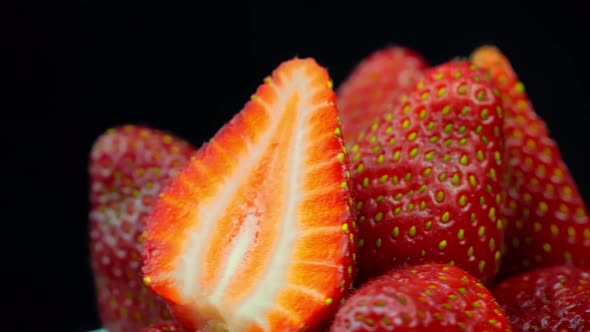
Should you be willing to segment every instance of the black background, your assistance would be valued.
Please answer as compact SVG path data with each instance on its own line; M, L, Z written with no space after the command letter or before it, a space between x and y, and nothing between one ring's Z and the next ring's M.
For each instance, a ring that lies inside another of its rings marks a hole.
M415 48L434 64L469 53L473 48L486 43L495 43L510 57L540 114L546 119L586 200L590 197L590 163L587 159L589 126L587 50L588 28L581 1L554 1L529 5L520 2L476 1L463 2L401 0L382 2L361 1L217 2L192 1L188 4L159 1L88 0L75 3L47 1L40 3L20 2L5 11L7 25L2 30L1 53L9 57L2 61L1 78L7 81L2 93L1 124L3 177L9 184L3 192L0 235L6 248L2 252L2 290L11 315L1 315L19 326L13 331L34 331L43 327L50 331L83 331L100 326L95 311L91 274L87 258L87 156L94 139L107 128L126 123L140 123L171 132L197 145L210 137L239 110L264 77L282 61L297 56L313 56L328 69L337 86L359 60L378 48L395 43Z

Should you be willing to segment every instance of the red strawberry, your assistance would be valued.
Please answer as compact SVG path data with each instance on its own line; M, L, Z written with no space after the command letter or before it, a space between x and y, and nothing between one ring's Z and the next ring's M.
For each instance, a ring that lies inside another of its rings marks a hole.
M164 322L166 323L157 323L143 329L142 332L188 332L187 330L183 328L180 324L176 323Z
M510 326L504 314L489 291L472 276L461 269L447 264L426 264L399 269L372 280L354 292L344 303L338 311L330 331L335 332L370 332L393 331L407 332L432 331L464 332L468 331L479 332L510 331Z
M493 293L505 312L515 332L526 331L547 332L556 331L585 332L590 330L590 272L573 267L561 266L554 266L525 273L505 280L493 289Z
M144 221L158 195L173 174L186 163L193 150L187 143L162 132L145 127L129 125L109 130L98 139L92 149L90 158L91 198L90 228L92 269L94 270L99 312L103 325L109 332L128 331L138 331L155 321L171 319L165 303L143 285L141 273L141 244L140 236L144 230Z
M503 97L506 113L505 132L508 175L507 182L507 203L503 210L508 222L506 238L507 248L501 274L502 276L514 275L533 268L565 264L571 264L584 268L590 268L590 222L587 209L579 193L576 185L566 165L563 161L557 145L549 136L545 123L535 112L526 94L522 85L506 57L495 47L488 46L477 49L472 56L476 64L489 70Z
M499 181L503 173L502 157L503 145L502 127L503 123L502 109L492 83L486 79L484 73L467 61L451 61L428 70L423 79L406 95L395 101L393 109L368 128L351 147L353 195L358 213L359 233L359 276L361 282L397 267L432 262L455 264L485 282L491 281L497 271L500 261L500 247L503 240L503 222L500 209L502 198Z
M179 174L161 196L149 218L143 254L145 281L155 292L167 300L175 315L186 328L238 331L291 331L321 329L320 322L331 316L350 286L354 271L354 238L348 175L332 85L327 72L312 59L296 59L281 64L257 91L250 102L205 145L201 148L188 167Z
M357 137L360 132L370 125L373 120L391 106L391 101L397 99L405 89L415 84L422 76L424 71L428 66L426 60L414 50L400 46L390 46L375 52L364 59L356 66L350 75L339 87L337 94L338 107L341 114L343 131L346 140Z

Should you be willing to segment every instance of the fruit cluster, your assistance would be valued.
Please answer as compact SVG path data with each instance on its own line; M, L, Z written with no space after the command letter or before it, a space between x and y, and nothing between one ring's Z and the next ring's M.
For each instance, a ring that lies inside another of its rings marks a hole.
M91 253L101 319L108 332L161 331L531 331L590 331L590 223L585 205L546 125L537 115L508 59L494 46L476 48L470 57L430 66L416 51L393 45L364 58L335 93L328 72L311 58L286 60L267 77L243 109L200 149L159 130L131 124L109 130L96 141L90 156L91 194Z

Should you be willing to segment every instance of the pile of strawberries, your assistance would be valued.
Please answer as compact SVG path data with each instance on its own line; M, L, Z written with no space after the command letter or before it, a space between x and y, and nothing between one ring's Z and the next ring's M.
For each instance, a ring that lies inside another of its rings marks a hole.
M101 319L108 332L161 331L503 331L590 331L590 225L587 209L545 123L538 117L508 59L495 46L478 47L468 58L430 66L417 52L397 45L376 51L361 62L335 92L327 71L312 59L292 59L281 64L263 83L242 110L199 149L166 133L143 126L129 125L109 130L98 139L91 152L91 253Z

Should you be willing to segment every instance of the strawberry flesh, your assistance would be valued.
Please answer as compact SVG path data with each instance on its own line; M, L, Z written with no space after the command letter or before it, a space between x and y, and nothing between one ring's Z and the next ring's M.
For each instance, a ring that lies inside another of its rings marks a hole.
M563 265L534 270L505 280L493 288L493 293L497 300L505 311L515 332L535 331L540 332L559 332L564 331L585 332L590 330L590 271Z
M337 313L330 332L373 332L390 331L415 332L444 331L503 332L510 331L510 326L504 314L491 294L478 280L459 268L445 264L425 264L400 269L381 276L363 285L346 300Z
M451 61L429 69L422 80L393 103L393 109L382 116L349 144L353 189L359 227L359 283L394 268L431 262L455 264L486 283L490 282L499 268L504 224L500 210L502 198L499 181L503 174L503 137L502 133L503 117L501 105L493 84L486 78L484 73L467 61Z
M281 64L257 91L252 100L207 143L161 195L148 221L143 255L146 284L169 303L176 317L188 329L211 329L217 331L295 331L299 329L320 330L323 321L332 315L351 284L354 273L354 236L348 175L332 84L327 72L312 59L296 58Z
M425 59L417 52L409 48L401 46L388 46L369 55L356 66L345 81L339 87L337 93L338 106L342 119L342 126L345 139L354 138L363 130L378 116L392 106L391 101L396 100L404 90L414 85L422 76L428 65Z
M506 238L506 250L500 278L511 276L536 268L566 264L584 268L590 268L590 224L587 208L578 190L575 182L562 158L556 142L550 138L546 124L535 112L521 83L508 60L495 46L484 46L473 52L472 59L477 65L488 70L501 93L506 111L504 128L508 175L506 182L507 198L503 211L508 223Z
M141 235L145 228L145 220L160 192L169 181L172 176L184 166L193 152L193 148L185 142L166 133L143 126L128 125L111 129L98 138L91 151L89 172L91 180L90 244L91 258L95 281L99 313L103 326L110 332L137 331L156 321L163 320L173 320L164 302L143 285L141 271Z

